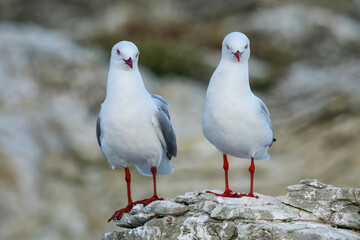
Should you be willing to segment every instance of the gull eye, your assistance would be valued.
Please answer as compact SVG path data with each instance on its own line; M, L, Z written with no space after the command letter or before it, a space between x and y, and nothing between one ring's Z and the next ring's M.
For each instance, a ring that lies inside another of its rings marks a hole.
M120 55L120 52L117 48L116 54L117 52L117 55Z
M248 44L246 44L245 49L249 48L248 47Z
M230 46L226 45L227 49L229 49L229 47Z
M135 57L137 58L139 54L139 52L138 52Z

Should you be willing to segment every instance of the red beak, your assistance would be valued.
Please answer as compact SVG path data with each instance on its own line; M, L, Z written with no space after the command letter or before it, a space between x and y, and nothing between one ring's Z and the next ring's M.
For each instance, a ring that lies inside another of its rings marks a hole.
M124 59L123 59L128 66L132 69L133 67L133 62L131 57L128 57L130 58L126 60Z
M240 62L240 58L242 54L243 53L238 50L237 52L233 53L237 59L238 61L239 62Z

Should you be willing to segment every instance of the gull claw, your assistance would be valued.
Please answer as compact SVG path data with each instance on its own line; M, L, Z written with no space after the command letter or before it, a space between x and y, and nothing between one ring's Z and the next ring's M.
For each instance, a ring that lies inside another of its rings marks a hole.
M113 219L113 221L121 219L121 218L123 214L123 213L130 212L131 209L133 208L134 204L130 204L132 205L129 205L126 207L122 209L120 209L114 212L114 213L108 220L108 222L112 221Z
M160 198L156 196L154 198L154 196L152 197L147 199L139 200L133 203L135 204L133 205L138 204L144 204L142 205L146 206L152 202L154 201L158 201L159 199L159 201L164 200L164 198Z
M156 196L154 196L152 197L147 199L139 200L130 204L126 207L122 209L120 209L114 212L114 213L108 220L108 222L113 221L115 221L121 219L122 215L125 213L130 212L133 207L137 204L142 204L145 206L149 204L154 201L158 201L164 200L164 198L160 198Z
M220 197L236 198L239 198L240 196L240 194L239 194L235 192L235 193L230 190L228 191L223 192L225 193L220 194L210 191L206 191L206 193L210 193Z
M249 197L258 199L260 197L258 196L257 196L251 193L247 194L241 194L240 193L239 198L244 197Z

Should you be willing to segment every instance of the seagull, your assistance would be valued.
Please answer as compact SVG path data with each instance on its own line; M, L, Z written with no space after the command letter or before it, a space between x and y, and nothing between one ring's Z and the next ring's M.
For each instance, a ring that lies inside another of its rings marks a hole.
M173 173L174 169L170 161L173 156L176 157L177 151L176 136L170 120L170 116L168 110L168 104L161 96L149 94L145 87L140 73L138 67L139 51L134 43L127 41L121 41L113 46L111 51L110 66L107 82L106 96L104 101L101 106L101 110L96 125L96 133L101 152L113 168L125 168L125 180L127 184L128 205L124 208L117 211L109 218L108 222L121 218L122 214L131 210L135 204L141 203L146 205L154 201L165 199L157 197L156 184L156 176L164 175ZM133 202L131 196L131 175L129 169L130 165L135 165L138 171L143 175L153 177L154 193L151 198Z
M259 198L253 194L253 182L255 169L254 160L269 160L268 149L276 140L274 137L272 125L269 112L263 101L254 95L250 89L249 78L248 61L250 57L250 42L245 34L238 32L232 32L225 37L222 44L222 55L221 60L210 80L206 95L206 101L202 118L202 129L204 136L223 154L223 168L225 172L225 191L221 194L210 192L218 196L227 197L245 197L243 196ZM228 179L228 165L227 155L252 160L249 169L251 179L250 190L249 194L241 194L235 193L229 188Z

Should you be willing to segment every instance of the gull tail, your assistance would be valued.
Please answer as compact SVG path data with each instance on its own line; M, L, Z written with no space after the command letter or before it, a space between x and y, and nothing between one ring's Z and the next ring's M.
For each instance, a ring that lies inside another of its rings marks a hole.
M173 173L174 171L171 161L166 158L164 158L161 162L159 166L157 168L157 176L161 176ZM147 176L152 176L151 169L151 168L148 164L144 163L146 164L139 164L135 165L137 169L142 175Z

